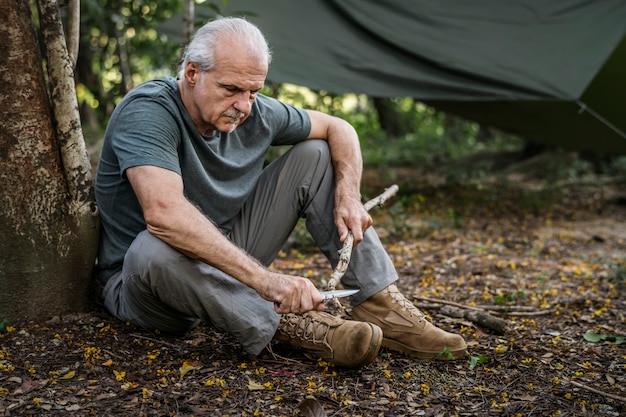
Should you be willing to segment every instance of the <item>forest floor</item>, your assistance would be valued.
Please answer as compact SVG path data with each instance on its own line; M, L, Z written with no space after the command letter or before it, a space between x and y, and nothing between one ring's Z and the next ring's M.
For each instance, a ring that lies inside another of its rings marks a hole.
M431 184L379 172L364 178L376 188L388 179L399 181L401 192L383 207L371 210L377 227L400 276L399 287L441 328L461 334L469 345L469 357L456 361L417 361L383 348L374 362L360 369L344 369L305 357L301 351L277 344L257 357L247 356L233 338L204 325L182 336L148 333L115 319L102 310L7 326L0 333L0 416L34 415L119 416L526 416L626 416L626 192L623 182L602 178L566 184L546 184L519 176L481 182ZM321 287L333 271L320 254L301 244L291 243L271 268L309 277ZM467 313L480 313L506 326L492 328ZM349 316L351 307L345 303L342 314Z

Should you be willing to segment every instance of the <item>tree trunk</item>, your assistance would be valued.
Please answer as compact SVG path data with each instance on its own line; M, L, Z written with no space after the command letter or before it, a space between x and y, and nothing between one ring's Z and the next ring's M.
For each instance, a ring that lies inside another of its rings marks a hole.
M41 319L69 312L83 311L89 307L89 290L97 249L99 220L93 196L93 181L80 126L70 61L63 37L58 8L55 1L40 1L42 26L46 39L61 39L64 45L46 45L49 89L43 69L42 58L28 0L17 0L0 4L0 84L0 230L0 317L16 322L26 319Z
M394 105L392 99L386 98L374 97L372 101L378 115L381 129L387 133L391 139L400 137L407 133L407 130L400 113Z
M183 46L186 47L190 42L193 36L194 31L195 5L195 0L184 0L183 15Z

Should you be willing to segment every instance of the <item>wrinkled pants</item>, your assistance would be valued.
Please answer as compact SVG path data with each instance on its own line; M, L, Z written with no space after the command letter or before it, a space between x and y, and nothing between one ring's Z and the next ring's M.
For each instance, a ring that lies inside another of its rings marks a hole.
M188 257L144 230L135 239L126 253L122 270L108 280L103 292L105 306L116 317L147 329L174 332L188 331L204 321L234 336L248 353L258 355L273 337L280 319L271 302L262 299L253 289L210 265ZM269 266L284 245L299 219L306 218L306 227L334 269L338 262L338 251L341 246L333 215L334 201L334 175L328 147L325 141L309 140L295 146L265 168L255 189L236 218L230 239L264 265ZM353 305L359 304L397 279L397 274L374 229L370 227L365 233L363 241L354 249L348 269L342 280L343 287L361 289L350 300Z

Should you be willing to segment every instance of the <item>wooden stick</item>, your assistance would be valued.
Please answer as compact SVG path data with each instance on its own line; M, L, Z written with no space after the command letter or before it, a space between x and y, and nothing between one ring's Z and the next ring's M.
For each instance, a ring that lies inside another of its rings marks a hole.
M503 335L506 329L507 321L489 314L488 312L482 311L469 310L462 308L455 307L449 305L440 307L440 313L450 317L464 318L482 327L492 330L499 335Z
M455 302L425 297L414 296L415 299L424 301L428 303L433 303L451 306L468 310L475 311L488 312L489 314L515 316L538 316L552 313L557 310L553 308L538 310L534 307L526 306L487 306L483 305L477 306L472 306L460 304Z
M344 242L342 247L339 251L339 261L326 287L327 291L334 290L336 286L345 273L351 258L352 249L354 241L353 233L349 232ZM380 206L391 197L396 194L399 188L395 183L378 196L368 201L364 205L365 209L368 211L375 206Z
M415 296L414 299L425 301L431 303L435 303L442 304L475 311L485 311L484 309L471 306L469 306L454 302L445 300L436 299L425 297Z
M532 306L505 305L474 305L473 307L485 310L496 311L505 313L522 311L529 312L534 312L538 311L536 307Z
M371 210L374 206L382 206L384 202L396 194L400 187L394 184L388 188L382 193L378 196L366 202L364 206L367 211Z
M625 402L626 404L626 398L611 394L603 392L594 388L585 385L571 380L564 381L578 387L589 391L615 400Z

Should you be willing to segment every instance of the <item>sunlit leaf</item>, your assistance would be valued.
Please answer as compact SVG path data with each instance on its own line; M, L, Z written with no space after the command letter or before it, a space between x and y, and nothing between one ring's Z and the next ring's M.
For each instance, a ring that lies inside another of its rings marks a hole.
M179 369L181 379L189 372L196 369L193 363L185 361L181 367Z
M264 385L256 382L251 379L248 379L248 389L252 391L257 390L263 390L268 388Z
M70 371L61 377L61 379L71 379L75 377L76 373L75 371Z

